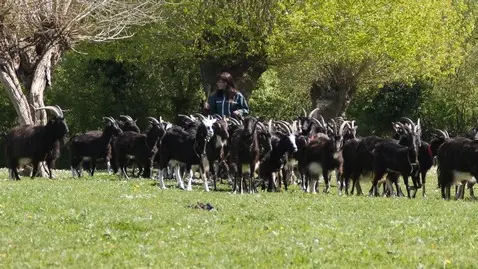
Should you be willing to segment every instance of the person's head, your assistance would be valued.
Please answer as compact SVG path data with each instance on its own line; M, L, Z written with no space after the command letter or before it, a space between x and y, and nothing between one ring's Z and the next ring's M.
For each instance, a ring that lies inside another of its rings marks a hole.
M235 90L235 86L234 81L232 75L227 72L221 72L217 77L216 83L218 90L231 89Z

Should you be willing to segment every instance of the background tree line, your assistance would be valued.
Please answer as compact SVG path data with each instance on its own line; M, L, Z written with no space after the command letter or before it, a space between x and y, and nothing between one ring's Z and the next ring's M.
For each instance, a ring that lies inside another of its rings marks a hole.
M473 1L391 1L380 0L368 1L258 0L216 1L197 0L161 3L148 11L160 18L147 23L143 20L128 25L129 33L136 33L131 38L116 40L86 38L82 35L67 37L74 41L60 51L57 62L53 62L51 80L45 87L44 104L58 104L69 111L66 117L72 133L101 128L103 116L131 115L143 124L144 117L153 116L173 120L177 114L197 112L214 85L216 73L227 70L232 73L248 100L253 114L267 118L291 119L301 113L302 107L309 111L316 106L326 118L343 114L358 120L360 135L376 134L380 135L390 131L390 122L401 116L420 117L424 126L443 128L455 133L463 133L475 124L478 117L478 89L475 82L478 59L476 40L476 7ZM0 91L0 129L6 130L22 122L8 92L7 85L3 83L4 90ZM28 83L22 83L22 91L28 93ZM77 28L89 32L84 24L78 24Z

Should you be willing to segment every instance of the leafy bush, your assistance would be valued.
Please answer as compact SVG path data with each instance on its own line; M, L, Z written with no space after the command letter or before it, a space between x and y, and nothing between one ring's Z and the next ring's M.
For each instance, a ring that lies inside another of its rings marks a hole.
M400 117L407 116L415 121L419 116L423 117L421 110L421 105L426 95L431 89L431 84L423 81L418 81L412 84L409 84L397 82L389 84L377 89L370 89L359 91L353 100L347 112L348 116L358 121L359 125L359 133L362 135L383 135L391 132L392 128L391 121L397 121Z

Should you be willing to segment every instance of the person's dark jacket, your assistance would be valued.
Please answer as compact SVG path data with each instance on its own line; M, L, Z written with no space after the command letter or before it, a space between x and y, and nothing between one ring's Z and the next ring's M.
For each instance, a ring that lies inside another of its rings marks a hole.
M249 114L249 108L247 102L244 97L240 92L237 92L235 96L232 101L229 101L223 91L216 91L208 98L209 112L211 114L218 114L222 116L230 116L234 111L238 111L240 116L244 116Z

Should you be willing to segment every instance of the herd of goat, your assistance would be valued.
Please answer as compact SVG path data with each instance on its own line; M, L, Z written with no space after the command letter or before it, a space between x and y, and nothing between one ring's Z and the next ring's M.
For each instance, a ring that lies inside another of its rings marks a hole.
M383 138L375 136L357 137L357 123L339 117L326 122L322 116L317 115L317 109L299 116L291 122L280 120L261 120L251 116L240 119L215 115L178 115L178 120L175 124L148 116L149 126L142 133L131 116L121 115L118 121L111 117L103 117L106 123L102 131L92 131L72 136L67 142L68 130L62 110L59 106L47 106L34 109L51 111L55 115L44 126L20 125L3 134L6 160L11 178L19 180L18 168L27 164L33 165L32 178L37 174L40 163L45 163L51 179L51 168L60 154L61 145L66 143L69 149L71 170L74 176L82 177L82 171L86 169L93 177L98 160L106 162L108 170L128 179L127 167L133 166L139 168L139 175L148 178L154 177L161 188L166 189L164 178L176 178L179 189L192 190L193 166L198 167L205 191L209 191L208 180L212 180L214 190L218 179L227 179L232 185L232 192L256 192L258 187L272 191L280 189L283 182L285 190L292 177L296 177L304 191L316 193L321 176L325 184L325 193L330 191L331 172L335 171L339 193L349 194L362 194L360 178L372 178L372 187L368 194L375 196L381 195L379 189L383 185L382 195L403 195L398 180L402 176L408 198L415 197L420 187L425 197L426 173L437 162L438 185L441 189L442 198L449 199L451 186L456 186L455 199L463 198L466 185L470 190L470 196L474 197L473 186L478 176L478 141L475 136L450 138L448 132L435 129L433 138L428 143L421 139L422 130L419 118L416 122L404 117L392 124L395 131L393 138ZM155 177L153 172L156 167L159 171ZM182 178L188 178L186 187ZM134 169L129 174L135 175Z

